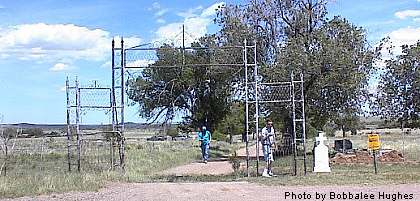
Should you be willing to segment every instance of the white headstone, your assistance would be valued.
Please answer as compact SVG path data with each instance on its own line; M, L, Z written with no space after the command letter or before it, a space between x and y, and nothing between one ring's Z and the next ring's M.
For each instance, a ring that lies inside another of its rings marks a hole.
M324 142L326 139L323 135L323 134L324 133L320 132L318 137L316 137L316 142L317 146L315 147L315 151L314 155L315 159L314 172L331 172L330 166L329 165L328 148L324 143Z

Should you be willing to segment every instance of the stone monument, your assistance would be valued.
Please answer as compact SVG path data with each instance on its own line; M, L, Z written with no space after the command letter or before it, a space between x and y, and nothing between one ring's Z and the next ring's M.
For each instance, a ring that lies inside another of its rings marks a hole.
M316 146L314 150L314 172L331 172L331 170L329 164L328 148L324 143L324 142L326 139L323 132L320 132L318 137L316 137Z

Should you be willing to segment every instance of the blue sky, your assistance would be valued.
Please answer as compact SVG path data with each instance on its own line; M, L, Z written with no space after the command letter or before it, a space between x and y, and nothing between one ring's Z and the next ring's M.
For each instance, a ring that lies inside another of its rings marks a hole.
M180 32L181 23L186 23L186 31L189 36L189 40L217 31L217 26L213 25L214 8L221 3L237 3L245 0L214 1L196 0L149 1L77 0L38 0L34 1L20 0L0 0L0 112L4 117L4 123L16 123L20 122L37 123L65 123L65 80L68 75L73 81L76 75L82 84L89 85L92 80L97 80L102 86L110 85L110 50L112 38L125 37L127 45L135 45L156 40L169 40ZM389 35L396 45L407 43L411 44L420 39L420 0L371 0L367 1L357 0L336 0L329 4L329 16L340 15L357 25L362 26L367 30L369 42L373 46L383 37ZM82 123L109 123L109 118L102 112L95 112L86 114ZM145 122L138 118L135 107L130 107L125 117L126 121Z

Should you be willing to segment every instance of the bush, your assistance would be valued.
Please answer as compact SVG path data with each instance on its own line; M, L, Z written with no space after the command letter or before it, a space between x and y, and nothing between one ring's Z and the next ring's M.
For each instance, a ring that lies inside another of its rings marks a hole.
M311 139L317 137L318 133L317 129L312 126L309 124L308 124L307 128L306 139Z
M172 127L168 129L166 133L166 135L171 136L173 138L177 136L178 136L178 128L177 128Z
M332 122L328 122L324 125L323 130L325 132L326 136L330 137L334 137L335 135L335 131L337 130L337 126Z
M222 133L217 130L213 132L212 135L212 140L225 141L229 140L228 139L228 136Z
M24 129L22 132L22 134L27 134L29 138L30 137L42 137L44 134L43 130L40 128L30 128L28 129Z

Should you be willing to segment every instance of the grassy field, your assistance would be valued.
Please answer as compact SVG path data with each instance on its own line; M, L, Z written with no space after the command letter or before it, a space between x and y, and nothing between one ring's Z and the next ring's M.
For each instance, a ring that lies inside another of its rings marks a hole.
M253 177L249 178L245 177L245 173L241 171L231 175L215 176L164 176L158 175L162 170L199 160L200 154L196 143L190 141L174 142L170 141L156 142L147 142L141 139L127 141L125 172L118 170L109 172L109 147L104 142L94 141L92 145L86 144L85 148L91 146L82 159L82 172L67 172L67 156L65 146L65 140L60 138L52 139L26 139L20 142L19 148L26 147L13 155L9 160L9 167L6 176L0 176L0 197L18 197L28 195L48 194L54 192L83 191L96 191L107 183L116 181L129 182L185 182L208 181L247 181L271 185L360 185L414 183L420 183L420 163L400 164L387 164L379 163L378 174L375 176L372 164L364 165L331 165L332 173L324 174L312 173L312 159L310 154L308 158L308 174L303 177L303 172L300 168L297 176L293 176L293 160L291 156L276 159L273 168L278 177L270 178ZM412 161L419 160L420 142L419 144L420 135L405 136L404 146L407 159ZM225 157L244 145L240 143L232 145L222 142L212 143L211 158ZM401 151L403 142L398 134L389 133L381 135L383 148L392 148ZM363 135L349 136L352 141L354 148L365 149L367 137ZM251 165L251 175L256 175L255 160ZM35 145L41 141L48 142L40 148ZM312 150L313 142L308 141L308 150ZM327 144L332 145L335 138L330 138ZM25 150L35 149L32 153ZM260 168L264 167L264 163L260 163Z
M74 168L72 172L67 172L67 153L61 152L42 155L42 160L40 155L32 154L22 154L9 159L9 167L7 172L7 176L0 176L0 197L18 197L28 195L36 195L54 192L83 191L95 191L104 186L107 182L114 181L139 182L146 181L151 181L150 177L162 170L175 166L188 163L199 158L199 153L198 149L191 146L191 142L143 142L145 141L134 144L128 144L126 148L126 168L124 173L122 170L110 171L106 168L94 168L95 163L91 161L88 163L82 161L82 172L78 173ZM98 164L102 166L103 162Z

